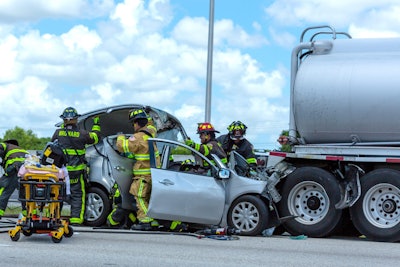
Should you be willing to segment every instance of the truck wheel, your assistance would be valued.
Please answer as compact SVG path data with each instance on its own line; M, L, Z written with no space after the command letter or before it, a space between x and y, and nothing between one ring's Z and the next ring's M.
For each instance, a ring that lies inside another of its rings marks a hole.
M106 221L108 215L111 211L111 201L106 193L101 189L97 187L90 187L87 192L87 197L85 215L85 224L89 226L96 227L104 225Z
M393 242L400 241L400 171L389 169L378 169L366 174L360 181L362 194L356 203L350 208L350 212L353 223L360 233L361 233L371 240Z
M233 202L229 210L228 215L227 221L229 226L235 228L239 230L241 235L250 236L255 236L260 234L265 229L268 222L269 214L266 206L264 202L259 198L255 196L251 195L246 195L240 197Z
M335 209L335 203L339 202L340 198L340 191L339 184L335 177L330 173L320 168L312 167L303 167L297 169L285 179L281 192L282 198L278 205L278 210L281 217L293 215L297 217L284 223L285 228L291 235L299 235L303 234L312 237L323 237L331 235L340 222L342 215L342 210Z

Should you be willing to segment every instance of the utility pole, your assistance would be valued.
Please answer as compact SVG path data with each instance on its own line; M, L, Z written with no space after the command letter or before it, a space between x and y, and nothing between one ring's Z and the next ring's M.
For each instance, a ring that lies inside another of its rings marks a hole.
M211 104L212 82L212 72L213 50L213 42L214 20L214 0L210 0L209 13L209 25L208 46L207 68L206 94L205 107L205 122L210 122L211 118Z

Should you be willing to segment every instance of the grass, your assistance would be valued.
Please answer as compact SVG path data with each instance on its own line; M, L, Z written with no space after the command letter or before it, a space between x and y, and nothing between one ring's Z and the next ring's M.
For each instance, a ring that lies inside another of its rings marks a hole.
M20 203L16 202L12 202L14 203L9 203L5 211L4 216L7 217L18 217L18 216L21 212L22 211ZM64 204L63 208L61 212L61 216L70 216L70 206Z

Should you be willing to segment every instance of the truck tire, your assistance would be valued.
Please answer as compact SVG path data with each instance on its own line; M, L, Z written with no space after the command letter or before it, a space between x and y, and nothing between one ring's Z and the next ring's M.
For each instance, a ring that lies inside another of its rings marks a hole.
M240 230L240 235L249 236L255 236L261 234L264 229L266 228L269 218L268 210L266 204L258 197L251 195L244 195L235 200L232 204L229 210L228 215L227 221L229 226Z
M278 210L281 217L293 215L298 217L287 221L284 224L285 229L292 235L306 235L312 237L323 237L331 235L335 230L341 221L342 215L342 210L335 209L335 203L339 202L340 198L340 189L339 184L335 177L330 173L320 168L312 167L303 167L297 169L286 178L281 191L282 198L278 205Z
M100 188L96 187L89 187L86 194L87 194L86 206L85 215L85 225L94 227L98 227L104 225L106 221L107 217L111 211L111 206L112 204L110 199L106 193Z
M361 187L361 195L357 202L350 208L350 214L354 225L358 230L361 233L369 239L377 241L395 242L400 240L400 171L389 169L378 169L368 173L360 179Z

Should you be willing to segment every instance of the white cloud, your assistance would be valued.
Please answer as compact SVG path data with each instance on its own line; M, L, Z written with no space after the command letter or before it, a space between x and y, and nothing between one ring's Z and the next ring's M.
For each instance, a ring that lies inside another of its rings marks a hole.
M373 33L372 37L377 37L386 36L384 32L393 37L393 32L399 32L400 24L400 20L398 15L400 8L400 3L396 0L383 0L379 1L371 0L354 0L350 1L344 0L329 0L327 1L313 0L293 1L291 0L277 0L265 9L266 13L275 23L275 27L280 28L283 26L303 26L330 25L338 30L343 29L347 31L349 26L352 25L353 36L361 36L355 30L359 29L363 32L362 36L367 38L366 34Z
M0 3L0 22L7 23L24 22L32 22L47 18L95 18L107 14L114 4L114 0L59 0L55 1L39 0L32 1L22 0L2 0Z
M16 79L19 73L20 66L16 60L18 53L18 39L12 35L8 35L0 39L0 56L2 63L0 66L0 82L7 82L12 81Z
M0 85L1 96L8 100L2 102L2 109L7 113L0 116L0 124L2 129L6 124L8 130L17 126L27 129L34 129L35 133L43 132L48 136L58 118L60 106L65 106L59 99L55 98L53 94L49 93L49 86L48 82L39 79L35 77L27 77L19 82L8 83L4 85Z
M195 134L197 123L204 120L207 54L208 22L205 17L184 17L177 21L175 25L170 25L172 17L172 8L168 0L141 1L137 0L126 0L116 5L115 8L99 14L111 14L103 18L98 28L86 26L84 21L80 21L62 34L41 32L37 29L27 27L16 35L7 27L0 24L0 33L3 37L0 44L3 61L8 65L0 75L0 90L6 92L10 100L4 110L9 110L16 106L12 113L0 120L0 130L17 126L31 128L40 135L49 136L54 130L54 124L59 121L58 116L66 106L74 106L82 113L108 105L131 103L139 103L155 106L169 111L180 119L191 136ZM280 97L283 89L282 74L278 71L264 71L258 61L249 54L238 50L243 48L252 49L267 45L269 41L261 35L261 25L255 22L251 23L256 34L251 34L230 19L222 19L215 22L215 39L212 112L212 119L218 129L224 129L233 120L242 118L249 124L265 125L265 120L272 120L273 115L254 119L254 114L266 113L266 103L271 99ZM31 10L31 15L16 10L13 19L23 21L52 17L72 16L82 18L82 11L95 3L75 0L68 3L63 1L47 7L41 0ZM10 11L16 8L15 2L9 2L7 6L3 3L4 10ZM249 131L255 138L263 131L262 127ZM61 10L69 7L72 14L64 14ZM105 5L110 5L110 1L99 1ZM164 32L167 27L171 32ZM28 119L26 113L32 114Z
M99 36L95 31L91 31L86 27L82 25L74 26L68 33L60 35L63 41L64 45L68 48L69 52L74 52L81 49L86 53L90 53L90 52L101 44L101 40Z
M120 1L116 4L110 0L85 0L33 1L13 0L0 2L0 55L3 63L0 68L0 92L10 99L2 108L0 115L0 130L16 125L29 128L42 134L47 127L51 134L59 115L65 106L75 106L81 113L109 105L131 103L148 104L169 111L180 119L191 136L196 138L196 123L204 120L207 61L208 27L207 15L199 12L179 14L179 3L166 0L130 0ZM260 147L273 144L281 130L288 128L288 85L290 49L298 39L302 29L312 25L331 24L339 30L348 30L353 37L398 36L400 27L398 16L400 4L395 1L352 1L351 6L345 1L299 1L277 0L265 8L267 18L251 18L247 28L241 24L243 18L216 18L214 25L214 37L211 121L222 133L233 120L241 120L249 126L248 135ZM68 21L72 26L61 33L46 32L36 28L36 22L46 18L75 18ZM28 2L26 12L20 8L22 2ZM93 21L87 18L95 17L100 19ZM5 114L9 109L14 112Z
M208 21L203 17L184 17L177 23L172 32L172 37L176 40L183 43L190 45L195 46L206 48L208 43Z
M213 39L215 47L221 46L246 47L259 47L269 43L264 36L258 34L254 35L250 35L240 27L234 24L233 20L225 19L214 21L214 30ZM208 37L209 21L203 17L185 17L177 23L172 34L173 38L181 42L188 44L206 48L208 44Z

